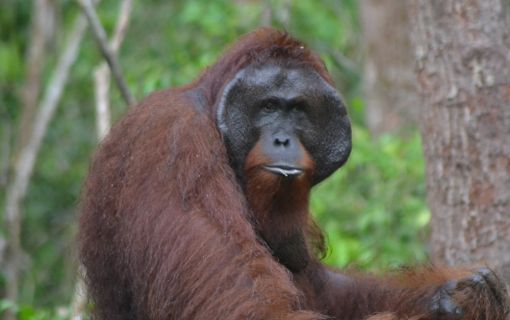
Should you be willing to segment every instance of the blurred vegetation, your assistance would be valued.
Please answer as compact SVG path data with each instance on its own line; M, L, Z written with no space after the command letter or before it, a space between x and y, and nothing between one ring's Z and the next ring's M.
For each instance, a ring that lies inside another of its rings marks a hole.
M360 92L361 62L360 34L356 0L302 0L293 2L289 12L290 20L285 23L281 18L285 9L282 1L261 1L193 0L181 1L148 0L136 1L129 29L119 57L130 88L138 99L155 90L187 83L197 76L203 68L213 63L225 47L239 36L260 25L263 10L270 4L272 11L272 26L284 27L319 53L324 59L348 105L353 122L353 152L347 165L313 191L312 210L326 233L330 250L325 262L341 267L353 265L366 269L376 270L423 260L426 256L426 228L429 216L425 203L424 167L420 141L417 132L406 137L388 136L371 138L363 123L363 99ZM24 266L20 299L21 305L16 307L4 301L0 305L0 311L17 307L19 319L64 319L74 291L77 261L74 250L78 199L91 154L96 144L95 127L94 96L91 70L101 62L101 57L89 33L73 70L62 101L45 138L24 205L22 243L27 256ZM19 97L25 73L24 61L30 23L31 1L3 0L0 4L0 125L3 129L0 141L8 139L14 144L22 108ZM66 32L79 12L73 0L58 0L58 33L51 52L56 53L60 50ZM113 30L118 12L118 2L104 0L97 9L107 30ZM113 119L118 119L126 109L117 90L111 89ZM5 207L5 185L4 181L0 186L0 207ZM54 53L46 67L45 78L49 75L56 58ZM0 294L2 290L4 279L0 279Z

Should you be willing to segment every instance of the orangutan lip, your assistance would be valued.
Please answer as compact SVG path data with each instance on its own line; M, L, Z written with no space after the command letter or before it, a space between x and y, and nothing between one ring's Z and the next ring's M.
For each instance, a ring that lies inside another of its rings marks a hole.
M302 174L304 170L303 169L285 165L265 165L264 168L272 173L284 176L285 177L293 177L298 176Z

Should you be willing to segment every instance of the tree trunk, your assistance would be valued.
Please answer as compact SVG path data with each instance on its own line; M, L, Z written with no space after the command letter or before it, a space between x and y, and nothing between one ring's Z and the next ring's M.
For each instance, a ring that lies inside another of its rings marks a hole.
M409 13L412 21L417 67L418 82L425 101L422 123L422 132L427 168L428 202L432 212L431 233L432 253L435 260L449 265L483 263L500 270L510 284L510 28L508 0L472 0L468 1L450 0L435 1L425 0L411 0L409 4Z
M364 73L363 82L366 105L365 110L365 116L367 125L374 137L386 132L400 132L416 125L419 110L419 97L417 92L413 64L413 55L409 35L409 20L407 15L406 8L401 0L365 0L360 2L360 13L363 32L364 61Z

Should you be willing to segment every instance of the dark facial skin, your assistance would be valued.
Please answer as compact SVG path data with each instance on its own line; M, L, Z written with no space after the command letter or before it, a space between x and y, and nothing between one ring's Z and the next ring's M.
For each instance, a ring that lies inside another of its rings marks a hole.
M301 161L306 151L315 164L312 182L315 184L323 180L343 164L347 159L351 149L351 130L345 107L336 91L312 69L306 66L286 67L270 64L259 66L249 66L238 73L234 79L227 84L218 107L217 124L224 137L232 164L237 173L242 177L242 168L247 155L258 141L268 162L264 167L275 174L290 177L302 174Z
M308 194L311 186L326 178L346 161L351 149L351 130L345 107L336 91L312 68L305 66L282 66L274 64L266 64L259 66L250 66L240 71L226 86L218 105L217 118L217 125L224 138L231 164L242 184L255 217L256 229L271 249L274 256L292 272L298 272L305 269L311 258L305 235L308 216Z

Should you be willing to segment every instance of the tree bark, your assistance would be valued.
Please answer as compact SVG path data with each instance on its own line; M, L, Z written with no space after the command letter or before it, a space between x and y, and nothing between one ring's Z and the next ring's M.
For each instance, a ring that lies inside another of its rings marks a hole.
M401 0L365 0L360 2L360 14L363 33L364 61L363 84L366 104L365 109L365 117L367 125L374 137L387 132L402 132L416 125L420 107L420 101L416 86L413 64L413 54L409 34L409 21L405 6Z
M435 260L449 265L483 263L500 270L510 284L510 25L507 0L472 0L468 1L452 0L433 1L427 0L411 0L409 4L409 13L412 21L417 67L418 82L425 101L422 123L422 133L427 167L428 201L432 213L431 232L432 254Z

